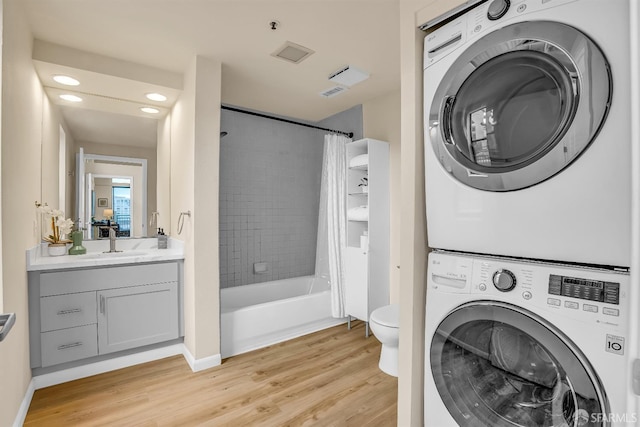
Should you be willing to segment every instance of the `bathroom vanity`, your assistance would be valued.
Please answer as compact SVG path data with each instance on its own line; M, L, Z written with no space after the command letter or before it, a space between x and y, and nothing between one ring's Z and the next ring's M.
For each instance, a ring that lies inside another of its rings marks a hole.
M161 250L152 246L156 239L117 240L122 252L108 253L101 251L104 241L87 242L88 253L84 255L53 257L39 256L40 248L34 248L27 253L27 263L29 288L30 360L34 375L69 368L126 354L176 340L183 336L182 305L182 281L183 251L174 244L171 249Z

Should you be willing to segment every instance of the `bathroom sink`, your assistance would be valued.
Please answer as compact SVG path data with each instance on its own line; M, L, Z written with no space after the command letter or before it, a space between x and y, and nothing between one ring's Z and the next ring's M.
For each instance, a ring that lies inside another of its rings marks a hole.
M123 250L125 251L110 252L106 252L90 253L83 256L86 259L103 259L123 257L133 257L147 255L149 252L143 251Z

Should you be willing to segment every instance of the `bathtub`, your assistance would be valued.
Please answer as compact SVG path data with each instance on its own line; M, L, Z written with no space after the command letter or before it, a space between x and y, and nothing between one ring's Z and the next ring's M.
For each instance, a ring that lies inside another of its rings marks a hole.
M288 279L221 289L221 356L227 357L264 347L343 323L347 320L331 317L331 302L329 286L327 280L309 276Z

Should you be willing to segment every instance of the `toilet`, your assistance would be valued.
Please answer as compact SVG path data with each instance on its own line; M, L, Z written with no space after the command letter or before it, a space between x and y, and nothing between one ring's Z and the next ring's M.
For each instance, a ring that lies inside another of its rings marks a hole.
M399 336L399 308L398 304L391 304L376 309L371 313L369 325L376 338L381 342L382 346L379 363L379 367L383 372L396 377L398 376L398 358Z

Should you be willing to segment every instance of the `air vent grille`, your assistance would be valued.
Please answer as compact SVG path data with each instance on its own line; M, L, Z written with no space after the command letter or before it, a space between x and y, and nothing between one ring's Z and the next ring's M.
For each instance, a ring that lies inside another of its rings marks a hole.
M319 93L321 97L329 98L337 95L343 92L348 90L347 88L340 86L336 86Z
M315 52L310 49L300 45L287 41L284 45L271 54L273 56L295 64L297 64L301 62Z

